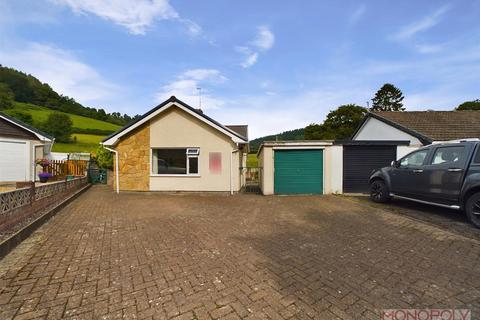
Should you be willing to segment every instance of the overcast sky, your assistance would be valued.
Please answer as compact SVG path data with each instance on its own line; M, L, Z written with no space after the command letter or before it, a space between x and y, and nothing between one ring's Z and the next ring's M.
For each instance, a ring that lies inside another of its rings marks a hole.
M198 106L198 87L202 88L204 112L225 124L249 124L251 138L322 122L328 111L348 102L365 105L384 82L392 82L405 93L405 105L408 110L452 109L463 101L480 98L480 0L433 1L391 1L249 0L236 1L214 0L0 0L0 64L27 72L50 84L57 92L70 96L85 105L130 114L142 114L173 94L194 107Z

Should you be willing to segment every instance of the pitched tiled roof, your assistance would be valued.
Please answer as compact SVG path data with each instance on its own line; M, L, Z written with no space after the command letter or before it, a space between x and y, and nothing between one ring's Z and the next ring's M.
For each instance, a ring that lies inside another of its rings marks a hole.
M373 112L372 115L394 123L402 127L427 138L432 141L438 141L453 140L467 138L480 138L480 111L415 111L393 112L381 111L383 112Z
M171 103L175 103L184 107L202 118L212 125L212 124L226 131L230 134L248 142L247 137L242 135L235 131L221 124L203 113L202 109L196 109L190 106L182 101L178 99L174 96L171 97L156 107L152 109L134 121L121 128L117 131L108 136L102 140L102 144L106 142L110 139L118 135L120 135L126 130L133 126L138 124L142 125L142 124L148 117Z

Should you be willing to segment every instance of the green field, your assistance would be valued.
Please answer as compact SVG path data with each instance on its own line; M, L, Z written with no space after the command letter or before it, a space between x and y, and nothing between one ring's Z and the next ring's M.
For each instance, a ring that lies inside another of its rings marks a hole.
M72 143L54 143L52 150L54 152L78 153L81 152L92 152L98 147L100 142L104 137L99 135L79 134L75 133L71 135Z
M82 116L65 113L70 117L73 123L73 128L86 129L91 129L110 130L115 131L121 127L115 124L110 123ZM15 108L3 111L8 114L14 110L19 110L31 114L33 119L34 123L39 123L43 122L47 120L49 114L54 112L54 110L39 106L31 104L15 102Z
M72 143L54 143L52 150L54 152L64 152L68 153L83 152L93 152L99 145L99 143L105 136L98 135L74 133L71 135ZM114 131L118 130L121 126L110 123L82 116L65 113L72 119L73 124L73 128L86 129L90 129L109 130ZM31 114L34 122L34 126L47 120L49 114L55 111L44 107L31 104L15 102L15 108L3 111L8 114L15 110L19 110Z
M247 167L258 167L258 159L256 154L248 154L247 159Z

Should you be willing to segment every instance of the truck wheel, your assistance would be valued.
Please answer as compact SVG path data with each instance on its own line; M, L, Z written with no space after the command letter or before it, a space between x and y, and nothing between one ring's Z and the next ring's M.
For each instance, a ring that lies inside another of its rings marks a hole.
M370 198L375 202L380 203L384 203L390 200L389 192L387 187L383 180L374 180L370 185Z
M480 192L477 192L469 197L466 203L465 208L466 214L470 222L476 226L478 228L480 228Z

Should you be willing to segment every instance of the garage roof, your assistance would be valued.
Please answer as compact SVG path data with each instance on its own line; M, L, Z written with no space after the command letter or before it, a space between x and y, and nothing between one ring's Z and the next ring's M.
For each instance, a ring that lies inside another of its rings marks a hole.
M55 138L29 125L24 123L19 120L7 115L7 114L0 112L0 118L13 125L19 128L32 134L40 140L42 141L46 141L50 142Z
M354 137L369 117L372 117L391 125L418 138L424 143L427 144L433 141L444 141L471 138L480 138L480 111L383 111L381 112L372 112L368 113L361 125L353 135Z

